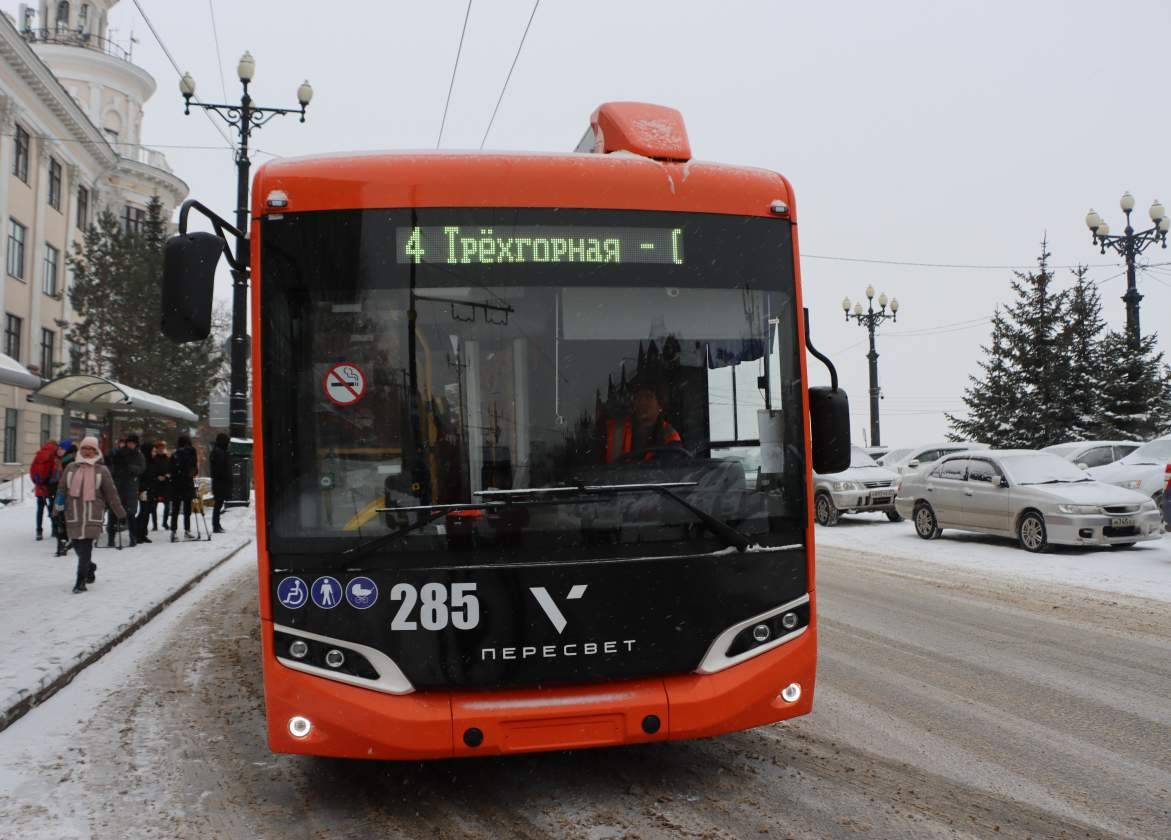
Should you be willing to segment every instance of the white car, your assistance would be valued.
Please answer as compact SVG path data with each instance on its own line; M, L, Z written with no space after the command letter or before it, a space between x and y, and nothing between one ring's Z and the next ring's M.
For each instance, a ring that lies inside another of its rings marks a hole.
M1023 549L1038 553L1055 544L1130 547L1140 541L1160 539L1163 531L1161 515L1153 501L1142 494L1093 480L1085 472L1054 454L1029 450L984 450L946 456L932 468L902 478L895 503L900 514L911 519L919 537L929 540L938 538L945 527L1016 538Z
M1091 469L1087 472L1096 480L1139 492L1152 499L1161 507L1164 488L1167 478L1167 468L1171 463L1171 437L1165 437L1148 442L1114 463Z
M894 508L894 498L899 476L892 471L881 467L860 448L851 446L851 460L849 468L842 472L831 474L814 474L814 508L816 521L823 526L833 526L837 524L841 513L850 513L875 511L885 513L892 522L902 519Z
M1045 447L1040 451L1049 452L1065 459L1084 469L1103 466L1117 461L1142 446L1142 442L1128 441L1081 441L1064 443Z
M897 458L892 458L893 452L883 459L883 466L896 472L900 475L906 475L914 472L934 462L940 458L953 453L979 449L988 449L987 444L959 441L926 444L903 450Z

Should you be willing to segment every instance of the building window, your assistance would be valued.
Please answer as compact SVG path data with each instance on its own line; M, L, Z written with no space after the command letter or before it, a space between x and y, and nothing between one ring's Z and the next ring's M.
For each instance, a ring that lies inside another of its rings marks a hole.
M70 373L74 374L78 374L82 373L81 366L82 357L80 348L75 344L71 342L69 343Z
M7 273L19 279L24 278L26 228L14 219L10 219L10 231L8 240L7 263Z
M40 417L40 425L41 429L40 440L42 444L52 439L52 415L48 414L42 414Z
M5 415L4 442L4 453L3 458L5 463L17 463L18 410L11 408L5 408Z
M87 188L79 185L77 199L77 212L76 223L79 230L83 231L88 228L89 202L89 192Z
M55 297L59 294L58 281L60 253L56 247L46 243L45 248L43 283L42 287L44 294Z
M123 217L123 232L136 234L141 232L141 228L146 216L146 211L142 208L134 207L131 205L125 205Z
M29 134L18 124L15 128L14 142L15 146L13 174L27 184L29 180L29 166L30 144Z
M40 375L46 379L51 379L53 375L55 361L54 356L55 334L53 330L42 328L41 355L41 366Z
M61 210L62 186L62 167L60 163L56 158L50 157L49 168L49 185L48 202L50 206L59 211Z
M79 11L78 30L84 33L88 31L88 16L89 8L88 4L83 3L80 7Z
M57 4L56 27L58 32L63 32L67 30L69 26L70 8L69 4L66 0L62 0Z
M4 353L16 361L20 362L20 353L22 329L22 319L19 317L6 312L4 344Z

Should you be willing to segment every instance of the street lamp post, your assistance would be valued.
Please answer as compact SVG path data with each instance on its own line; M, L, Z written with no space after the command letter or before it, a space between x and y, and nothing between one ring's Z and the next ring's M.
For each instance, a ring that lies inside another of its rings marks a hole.
M1150 206L1149 214L1154 226L1141 232L1135 232L1131 224L1131 213L1135 205L1135 200L1129 192L1125 192L1120 200L1120 206L1126 217L1126 225L1122 235L1109 234L1109 226L1092 208L1088 213L1085 220L1092 233L1092 241L1099 246L1103 255L1109 247L1123 257L1127 268L1127 290L1122 299L1126 303L1127 315L1127 333L1136 346L1141 341L1139 306L1142 296L1137 290L1135 259L1151 244L1159 242L1163 248L1167 248L1167 236L1171 223L1171 218L1166 216L1163 205L1157 200Z
M879 415L878 356L875 343L875 329L886 320L896 321L899 304L897 298L889 299L889 312L887 311L888 301L885 292L878 296L879 310L874 309L875 289L869 285L865 291L868 302L868 309L864 311L861 302L854 303L851 311L851 303L848 297L842 299L842 306L847 321L854 319L858 324L867 328L869 335L869 382L871 446L881 446Z
M189 114L191 104L217 114L231 127L237 129L238 141L236 153L237 179L236 227L241 231L248 231L250 162L248 144L252 131L261 127L277 115L300 114L300 122L305 122L305 113L314 93L307 80L296 89L300 109L257 107L247 89L255 74L255 61L248 51L239 60L237 71L243 90L240 104L220 104L191 101L197 87L190 74L186 72L178 84L185 101L185 114ZM233 300L232 313L229 432L234 439L247 436L248 411L246 370L248 351L247 305L248 271L233 269ZM247 241L238 238L235 247L237 264L244 266L248 264Z

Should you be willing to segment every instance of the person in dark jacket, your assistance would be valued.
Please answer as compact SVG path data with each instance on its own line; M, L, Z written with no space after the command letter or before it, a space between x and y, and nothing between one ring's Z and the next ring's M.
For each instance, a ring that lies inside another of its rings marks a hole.
M194 482L198 474L198 457L189 437L181 434L177 440L176 446L169 463L171 514L170 527L172 543L177 541L177 531L180 508L184 517L184 535L186 539L194 539L191 529L192 502L195 490Z
M97 439L89 435L80 442L77 459L66 467L61 476L55 501L55 508L64 512L67 532L78 558L75 586L72 591L76 594L87 591L86 583L94 583L97 566L92 561L93 542L101 535L103 518L108 508L112 516L124 523L126 516L110 473L102 463Z
M232 479L229 452L228 453L229 439L227 434L221 432L217 436L209 458L214 504L212 521L213 533L225 533L220 524L220 516L231 490Z
M56 440L47 440L37 452L30 467L30 477L35 488L36 506L36 540L43 540L43 518L47 511L52 526L52 509L56 493L56 485L58 479L56 461L58 447Z
M137 434L128 434L121 442L120 446L112 452L108 461L108 467L124 511L123 518L133 521L136 516L138 505L139 481L146 468L146 462L142 452L138 450L139 440ZM116 524L114 517L110 517L107 530L108 546L114 547ZM134 547L137 542L136 529L129 529L129 546Z
M149 527L153 521L153 529L158 531L157 514L159 502L165 501L170 457L166 454L164 441L159 440L154 442L152 449L149 453L143 452L146 459L146 469L140 481L139 504L139 512L136 524L138 542L151 543L148 533ZM164 530L167 525L166 510L164 506Z
M65 470L76 459L77 447L71 439L63 439L58 446L55 469L54 498L59 488L59 481ZM67 556L70 545L65 522L63 510L54 506L53 516L54 532L57 543L55 557Z

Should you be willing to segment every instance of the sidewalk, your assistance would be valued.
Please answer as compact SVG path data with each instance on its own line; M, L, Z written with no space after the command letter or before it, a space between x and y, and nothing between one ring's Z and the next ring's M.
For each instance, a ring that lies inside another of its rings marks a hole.
M213 541L182 541L172 544L166 531L151 532L152 543L121 549L94 548L93 560L97 565L96 581L85 594L71 594L76 568L76 554L55 558L55 543L45 522L45 540L35 542L35 500L0 508L0 637L5 645L0 661L0 731L67 684L83 669L137 630L219 564L251 543L254 533L253 508L230 508L222 518L227 534L215 535Z

